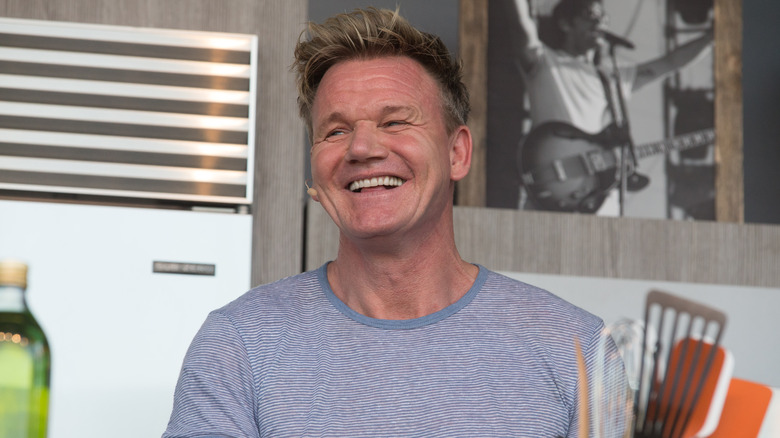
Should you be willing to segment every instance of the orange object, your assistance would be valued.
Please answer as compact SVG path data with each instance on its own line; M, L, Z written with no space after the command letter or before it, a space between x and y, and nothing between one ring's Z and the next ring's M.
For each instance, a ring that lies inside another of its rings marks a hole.
M575 347L577 358L579 384L579 407L578 411L579 417L579 425L578 438L587 438L589 434L589 428L590 422L589 418L588 387L588 383L584 356L579 341L575 338Z
M772 390L764 385L736 378L732 378L719 423L716 430L709 438L754 438L758 436L772 397Z
M677 343L672 351L667 374L662 383L658 383L657 389L663 395L660 404L651 406L647 413L650 419L666 418L663 423L664 436L679 436L677 431L691 408L695 391L705 372L705 359L711 352L713 345L689 338ZM727 394L733 371L733 355L720 345L716 351L710 368L704 379L701 391L693 407L682 438L707 437L717 428ZM682 401L685 385L688 385L687 393ZM695 357L698 357L695 367L691 369ZM676 432L672 434L672 426Z

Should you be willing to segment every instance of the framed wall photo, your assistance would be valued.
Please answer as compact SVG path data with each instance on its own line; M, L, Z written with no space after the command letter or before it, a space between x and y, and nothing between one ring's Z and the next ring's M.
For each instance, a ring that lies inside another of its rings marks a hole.
M668 0L661 2L603 0L596 14L616 40L605 39L589 54L600 53L600 71L619 73L613 82L624 81L623 94L611 93L617 117L612 117L605 89L595 74L589 83L561 84L580 88L546 96L541 90L552 85L537 81L530 91L524 69L521 25L515 0L495 0L484 6L487 10L488 41L483 73L470 59L470 52L460 53L471 75L488 77L484 96L472 90L472 98L478 105L484 103L486 110L484 149L485 157L484 173L485 185L484 207L591 213L626 217L742 221L742 199L732 194L741 188L741 160L728 159L727 169L717 161L724 156L717 138L723 135L725 149L742 151L734 133L741 130L741 119L733 115L742 106L738 72L720 71L733 67L734 54L739 59L739 41L713 49L712 39L669 73L645 84L639 80L649 62L677 52L715 26L715 39L733 41L734 24L719 20L725 6L731 20L739 21L739 6L733 2ZM531 132L546 121L559 119L557 104L582 106L590 102L569 102L584 87L592 87L588 92L604 94L602 108L576 110L603 119L603 128L615 120L625 120L621 137L634 145L637 173L648 178L646 184L632 185L630 178L622 197L614 188L619 158L611 157L614 145L629 143L606 135L592 126L578 126L574 115L569 122L588 144L574 147L555 130ZM529 10L546 51L576 58L562 48L560 20L551 18L560 0L528 0ZM716 186L731 188L718 197ZM717 122L727 114L728 122L721 128ZM553 62L564 63L572 60L559 56ZM729 184L717 183L716 178L729 178ZM637 66L637 70L622 70L627 66ZM612 209L600 208L611 201ZM547 152L537 152L545 143ZM589 21L578 17L584 27ZM462 0L466 3L484 4L476 1ZM597 196L609 193L604 201ZM605 158L607 167L600 167Z

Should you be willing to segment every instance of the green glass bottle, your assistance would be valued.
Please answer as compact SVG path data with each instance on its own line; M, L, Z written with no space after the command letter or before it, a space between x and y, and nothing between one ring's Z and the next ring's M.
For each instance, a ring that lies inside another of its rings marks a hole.
M44 333L27 306L25 295L27 284L27 266L23 263L12 260L0 260L0 438L45 438L47 433L50 375L50 352L48 342Z

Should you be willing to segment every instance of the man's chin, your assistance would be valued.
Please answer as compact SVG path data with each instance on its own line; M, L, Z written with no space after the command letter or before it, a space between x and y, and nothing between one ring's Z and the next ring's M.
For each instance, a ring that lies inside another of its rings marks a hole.
M365 244L372 242L380 242L395 235L395 231L387 228L374 228L363 227L359 228L341 229L342 235L354 243L358 244L359 242L363 242Z
M358 220L353 219L348 222L341 222L338 226L343 235L349 238L359 240L380 239L392 235L399 230L399 224L393 222L387 216L381 217L379 215L372 217L365 215Z

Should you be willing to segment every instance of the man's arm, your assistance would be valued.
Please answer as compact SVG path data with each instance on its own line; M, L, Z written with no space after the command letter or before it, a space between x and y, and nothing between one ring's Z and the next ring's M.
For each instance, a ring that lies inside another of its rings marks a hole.
M703 35L680 46L662 57L643 63L637 66L636 78L633 85L633 90L636 90L649 83L683 67L695 59L710 46L713 40L713 30L709 29Z
M531 70L535 65L538 59L538 49L541 45L538 35L538 28L531 16L528 0L515 0L515 9L517 13L516 17L518 26L513 26L513 30L516 30L517 34L511 37L516 41L510 46L518 48L516 56L520 59L523 69L527 71Z
M220 313L212 312L196 335L185 356L181 372L175 390L172 415L162 438L180 438L259 437L255 415L254 383L247 353L240 336L229 319Z

